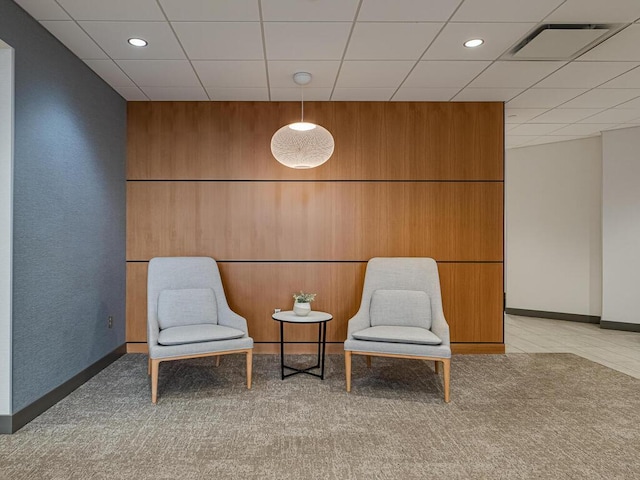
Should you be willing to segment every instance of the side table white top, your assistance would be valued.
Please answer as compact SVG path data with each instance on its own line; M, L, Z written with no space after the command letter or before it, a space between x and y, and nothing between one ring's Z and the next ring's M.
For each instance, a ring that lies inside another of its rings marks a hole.
M300 316L296 315L293 311L283 311L275 313L272 316L273 319L279 321L293 323L317 323L329 321L333 318L331 314L325 312L315 311L312 310L307 316Z

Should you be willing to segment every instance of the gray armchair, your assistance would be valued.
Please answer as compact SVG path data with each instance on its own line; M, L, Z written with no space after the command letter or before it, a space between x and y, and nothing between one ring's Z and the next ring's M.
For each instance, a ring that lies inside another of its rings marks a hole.
M351 391L351 363L353 354L367 356L367 366L371 366L371 356L375 356L429 360L435 361L435 369L438 374L438 362L443 363L444 400L449 403L450 360L451 356L449 328L443 313L438 269L435 261L430 258L372 258L367 265L362 298L359 310L349 322L347 339L344 344L347 392Z
M159 363L166 361L240 353L246 354L247 388L251 389L253 339L248 336L246 320L232 311L228 305L223 288L217 264L211 257L158 257L150 260L148 271L148 312L147 333L149 353L149 372L152 382L152 402L156 404L157 398Z

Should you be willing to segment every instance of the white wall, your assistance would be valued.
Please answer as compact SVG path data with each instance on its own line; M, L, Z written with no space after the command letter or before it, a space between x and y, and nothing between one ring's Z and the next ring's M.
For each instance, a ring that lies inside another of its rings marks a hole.
M506 281L507 308L597 316L601 315L601 166L602 150L600 136L585 139L511 149L506 151Z
M603 321L640 324L640 127L603 132L603 200L602 204L603 226Z
M12 250L13 148L13 50L0 40L0 415L11 415L11 359L12 355L11 344L11 308Z

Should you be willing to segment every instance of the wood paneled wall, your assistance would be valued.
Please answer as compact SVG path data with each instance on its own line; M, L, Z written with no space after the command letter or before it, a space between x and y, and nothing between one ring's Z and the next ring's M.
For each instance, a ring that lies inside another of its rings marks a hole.
M454 343L503 344L503 108L501 103L433 103L311 102L305 105L305 117L330 129L336 141L335 153L325 165L311 170L291 170L279 164L270 154L270 137L279 127L297 119L299 103L281 102L130 102L128 110L127 267L127 342L146 342L146 273L148 260L156 256L204 255L218 259L230 306L247 319L251 336L258 342L278 342L278 326L270 317L273 308L291 309L291 293L301 289L319 294L313 308L331 312L335 317L328 327L328 341L344 341L347 321L358 310L367 260L375 256L430 256L439 262L445 312ZM316 330L293 327L286 337L302 341L314 339Z

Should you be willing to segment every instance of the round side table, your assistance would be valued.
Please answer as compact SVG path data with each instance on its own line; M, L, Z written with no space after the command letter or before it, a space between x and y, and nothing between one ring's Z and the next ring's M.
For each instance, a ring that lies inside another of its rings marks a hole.
M280 322L280 341L281 379L294 375L302 373L317 377L323 380L324 376L326 341L326 325L333 318L331 314L324 312L312 311L306 316L298 316L292 311L283 311L272 314L273 320ZM308 368L300 369L284 365L284 344L289 342L284 342L284 323L299 324L318 324L318 351L316 364ZM320 368L320 373L314 373L309 370ZM294 371L285 375L285 369Z

